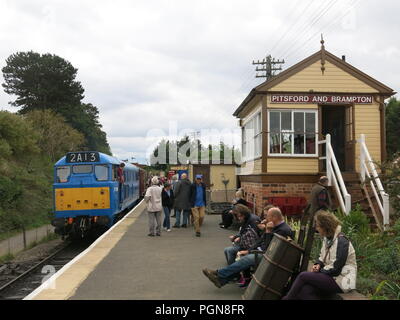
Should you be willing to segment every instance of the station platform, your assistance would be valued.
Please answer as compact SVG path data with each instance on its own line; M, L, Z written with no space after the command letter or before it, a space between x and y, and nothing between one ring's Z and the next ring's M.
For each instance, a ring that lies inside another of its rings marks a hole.
M148 220L145 203L142 201L114 227L45 283L24 299L29 300L90 300L95 299L116 300L240 300L245 289L240 288L235 284L229 284L220 289L216 288L201 272L204 267L215 269L226 265L223 248L230 245L228 237L236 232L219 228L220 215L206 215L203 223L201 237L196 237L192 227L175 229L170 232L163 231L161 237L148 237ZM175 223L175 218L171 218L171 224Z

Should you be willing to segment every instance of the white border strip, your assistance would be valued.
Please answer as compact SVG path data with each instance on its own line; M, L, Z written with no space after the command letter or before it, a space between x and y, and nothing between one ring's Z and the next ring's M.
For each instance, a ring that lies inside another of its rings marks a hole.
M50 287L52 281L54 281L66 271L77 261L89 252L118 225L132 214L136 209L140 207L144 200L142 200L128 213L125 216L102 235L86 249L65 265L51 277L43 283L37 288L27 296L22 299L25 300L31 300L33 299L44 290Z

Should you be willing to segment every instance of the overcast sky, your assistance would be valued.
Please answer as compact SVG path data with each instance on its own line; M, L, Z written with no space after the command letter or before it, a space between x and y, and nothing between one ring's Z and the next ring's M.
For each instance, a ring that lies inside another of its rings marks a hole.
M100 119L114 154L123 159L134 157L143 163L150 145L175 128L171 133L181 135L184 129L188 132L214 129L214 139L220 140L219 132L224 131L224 138L237 131L237 121L232 114L251 89L262 81L256 78L252 59L261 59L270 53L274 58L285 59L284 70L320 49L320 32L324 33L326 49L339 57L344 54L350 63L398 92L400 88L399 0L346 0L212 1L161 1L21 0L0 0L0 68L4 67L6 57L18 51L33 51L58 55L72 63L78 70L77 80L81 82L85 90L85 101L95 104L100 110ZM0 91L0 109L16 112L16 108L6 106L12 97ZM236 135L231 143L238 145L241 139Z

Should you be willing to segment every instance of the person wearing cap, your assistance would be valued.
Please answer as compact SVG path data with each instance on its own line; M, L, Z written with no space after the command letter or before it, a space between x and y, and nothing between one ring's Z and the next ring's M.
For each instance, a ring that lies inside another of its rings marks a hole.
M198 173L195 177L195 181L191 187L191 195L190 200L192 209L192 213L194 221L193 221L196 234L197 238L201 236L200 228L203 223L205 215L206 197L206 187L202 180L202 175Z

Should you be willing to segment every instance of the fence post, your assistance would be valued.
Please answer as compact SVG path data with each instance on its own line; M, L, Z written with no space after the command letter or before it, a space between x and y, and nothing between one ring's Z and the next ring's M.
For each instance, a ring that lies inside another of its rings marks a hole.
M332 135L328 134L326 136L326 141L325 145L326 149L326 168L327 172L328 184L330 186L332 186L332 174L331 157L330 150L329 146L331 145L331 136Z
M365 174L366 176L365 168L364 163L365 165L365 154L364 150L365 140L365 136L366 135L362 134L360 136L360 168L361 182L364 183L365 181Z
M383 205L384 209L383 222L383 230L386 231L390 223L389 215L390 213L390 207L389 198L388 194L385 193L383 196Z

